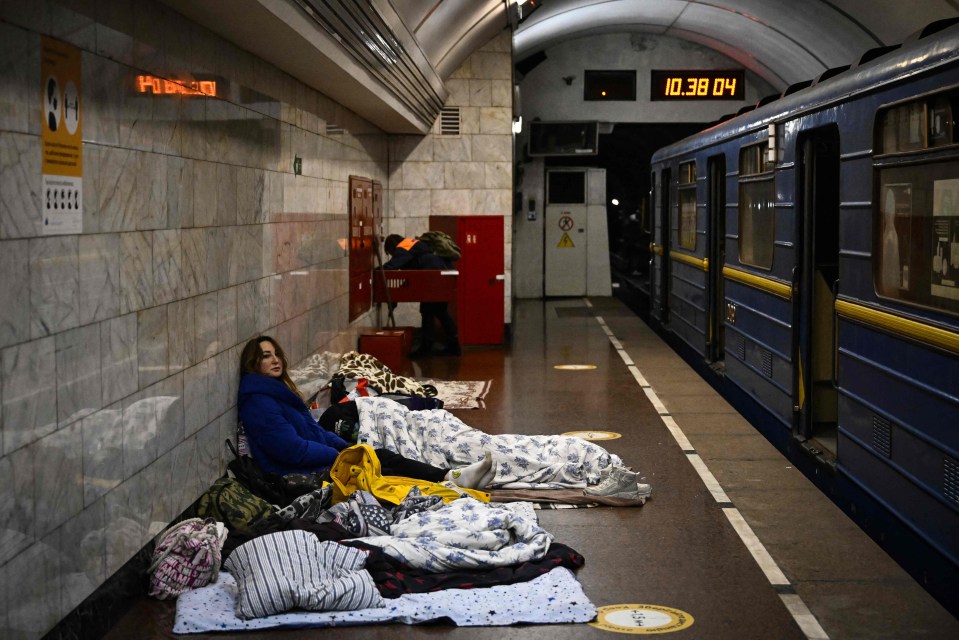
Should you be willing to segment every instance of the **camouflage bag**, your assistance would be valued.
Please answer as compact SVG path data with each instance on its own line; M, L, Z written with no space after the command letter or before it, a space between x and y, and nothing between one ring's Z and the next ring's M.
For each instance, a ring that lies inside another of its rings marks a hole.
M434 254L449 261L455 261L461 259L461 249L449 235L441 231L431 230L420 235L418 239L424 242L430 247Z
M198 517L215 519L226 524L230 531L248 535L257 533L272 523L276 517L271 504L253 493L234 478L226 477L217 480L198 500L195 510Z

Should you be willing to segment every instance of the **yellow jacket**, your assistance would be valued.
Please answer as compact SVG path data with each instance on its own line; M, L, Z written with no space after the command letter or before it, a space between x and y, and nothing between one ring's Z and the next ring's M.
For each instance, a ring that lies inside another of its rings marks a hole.
M367 444L357 444L340 452L330 471L334 487L332 498L334 504L344 501L349 495L358 490L365 490L382 500L395 504L400 504L413 486L419 487L423 494L441 496L446 503L460 497L460 493L441 484L428 481L398 476L382 476L380 463L373 449ZM460 489L483 502L489 502L489 493L471 489Z

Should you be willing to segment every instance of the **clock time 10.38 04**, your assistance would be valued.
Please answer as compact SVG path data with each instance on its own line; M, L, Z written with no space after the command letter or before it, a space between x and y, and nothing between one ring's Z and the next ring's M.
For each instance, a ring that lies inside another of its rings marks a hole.
M742 100L744 96L744 70L651 70L651 101L676 100Z

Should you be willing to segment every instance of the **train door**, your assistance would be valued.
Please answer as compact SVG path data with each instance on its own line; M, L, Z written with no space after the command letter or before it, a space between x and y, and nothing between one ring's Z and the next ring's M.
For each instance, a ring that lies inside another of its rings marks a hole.
M660 192L660 208L659 225L656 242L659 246L657 252L660 262L660 267L658 271L659 309L660 322L665 325L669 323L669 284L670 262L669 256L670 236L670 231L672 227L671 214L671 200L670 196L671 182L671 170L664 167L661 173Z
M707 358L714 369L722 369L724 362L724 340L725 304L723 269L725 262L726 183L725 155L718 155L708 159L707 166L707 174L709 235L708 256L709 271L708 272L710 297L709 302L709 331L707 349Z
M835 302L839 286L839 183L840 165L838 128L831 127L813 131L800 138L800 213L797 231L801 240L800 263L796 269L798 299L794 300L798 312L796 337L799 369L795 372L797 417L796 434L800 439L812 441L810 446L833 457L837 454L838 409L837 324L835 312Z

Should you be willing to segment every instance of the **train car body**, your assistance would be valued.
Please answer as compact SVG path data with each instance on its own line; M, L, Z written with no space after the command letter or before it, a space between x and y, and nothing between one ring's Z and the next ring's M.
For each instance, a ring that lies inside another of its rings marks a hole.
M650 320L721 385L756 410L758 428L824 488L865 529L955 613L959 608L959 455L959 125L959 25L953 24L891 50L870 52L856 65L659 150L652 158L653 239L649 289Z

